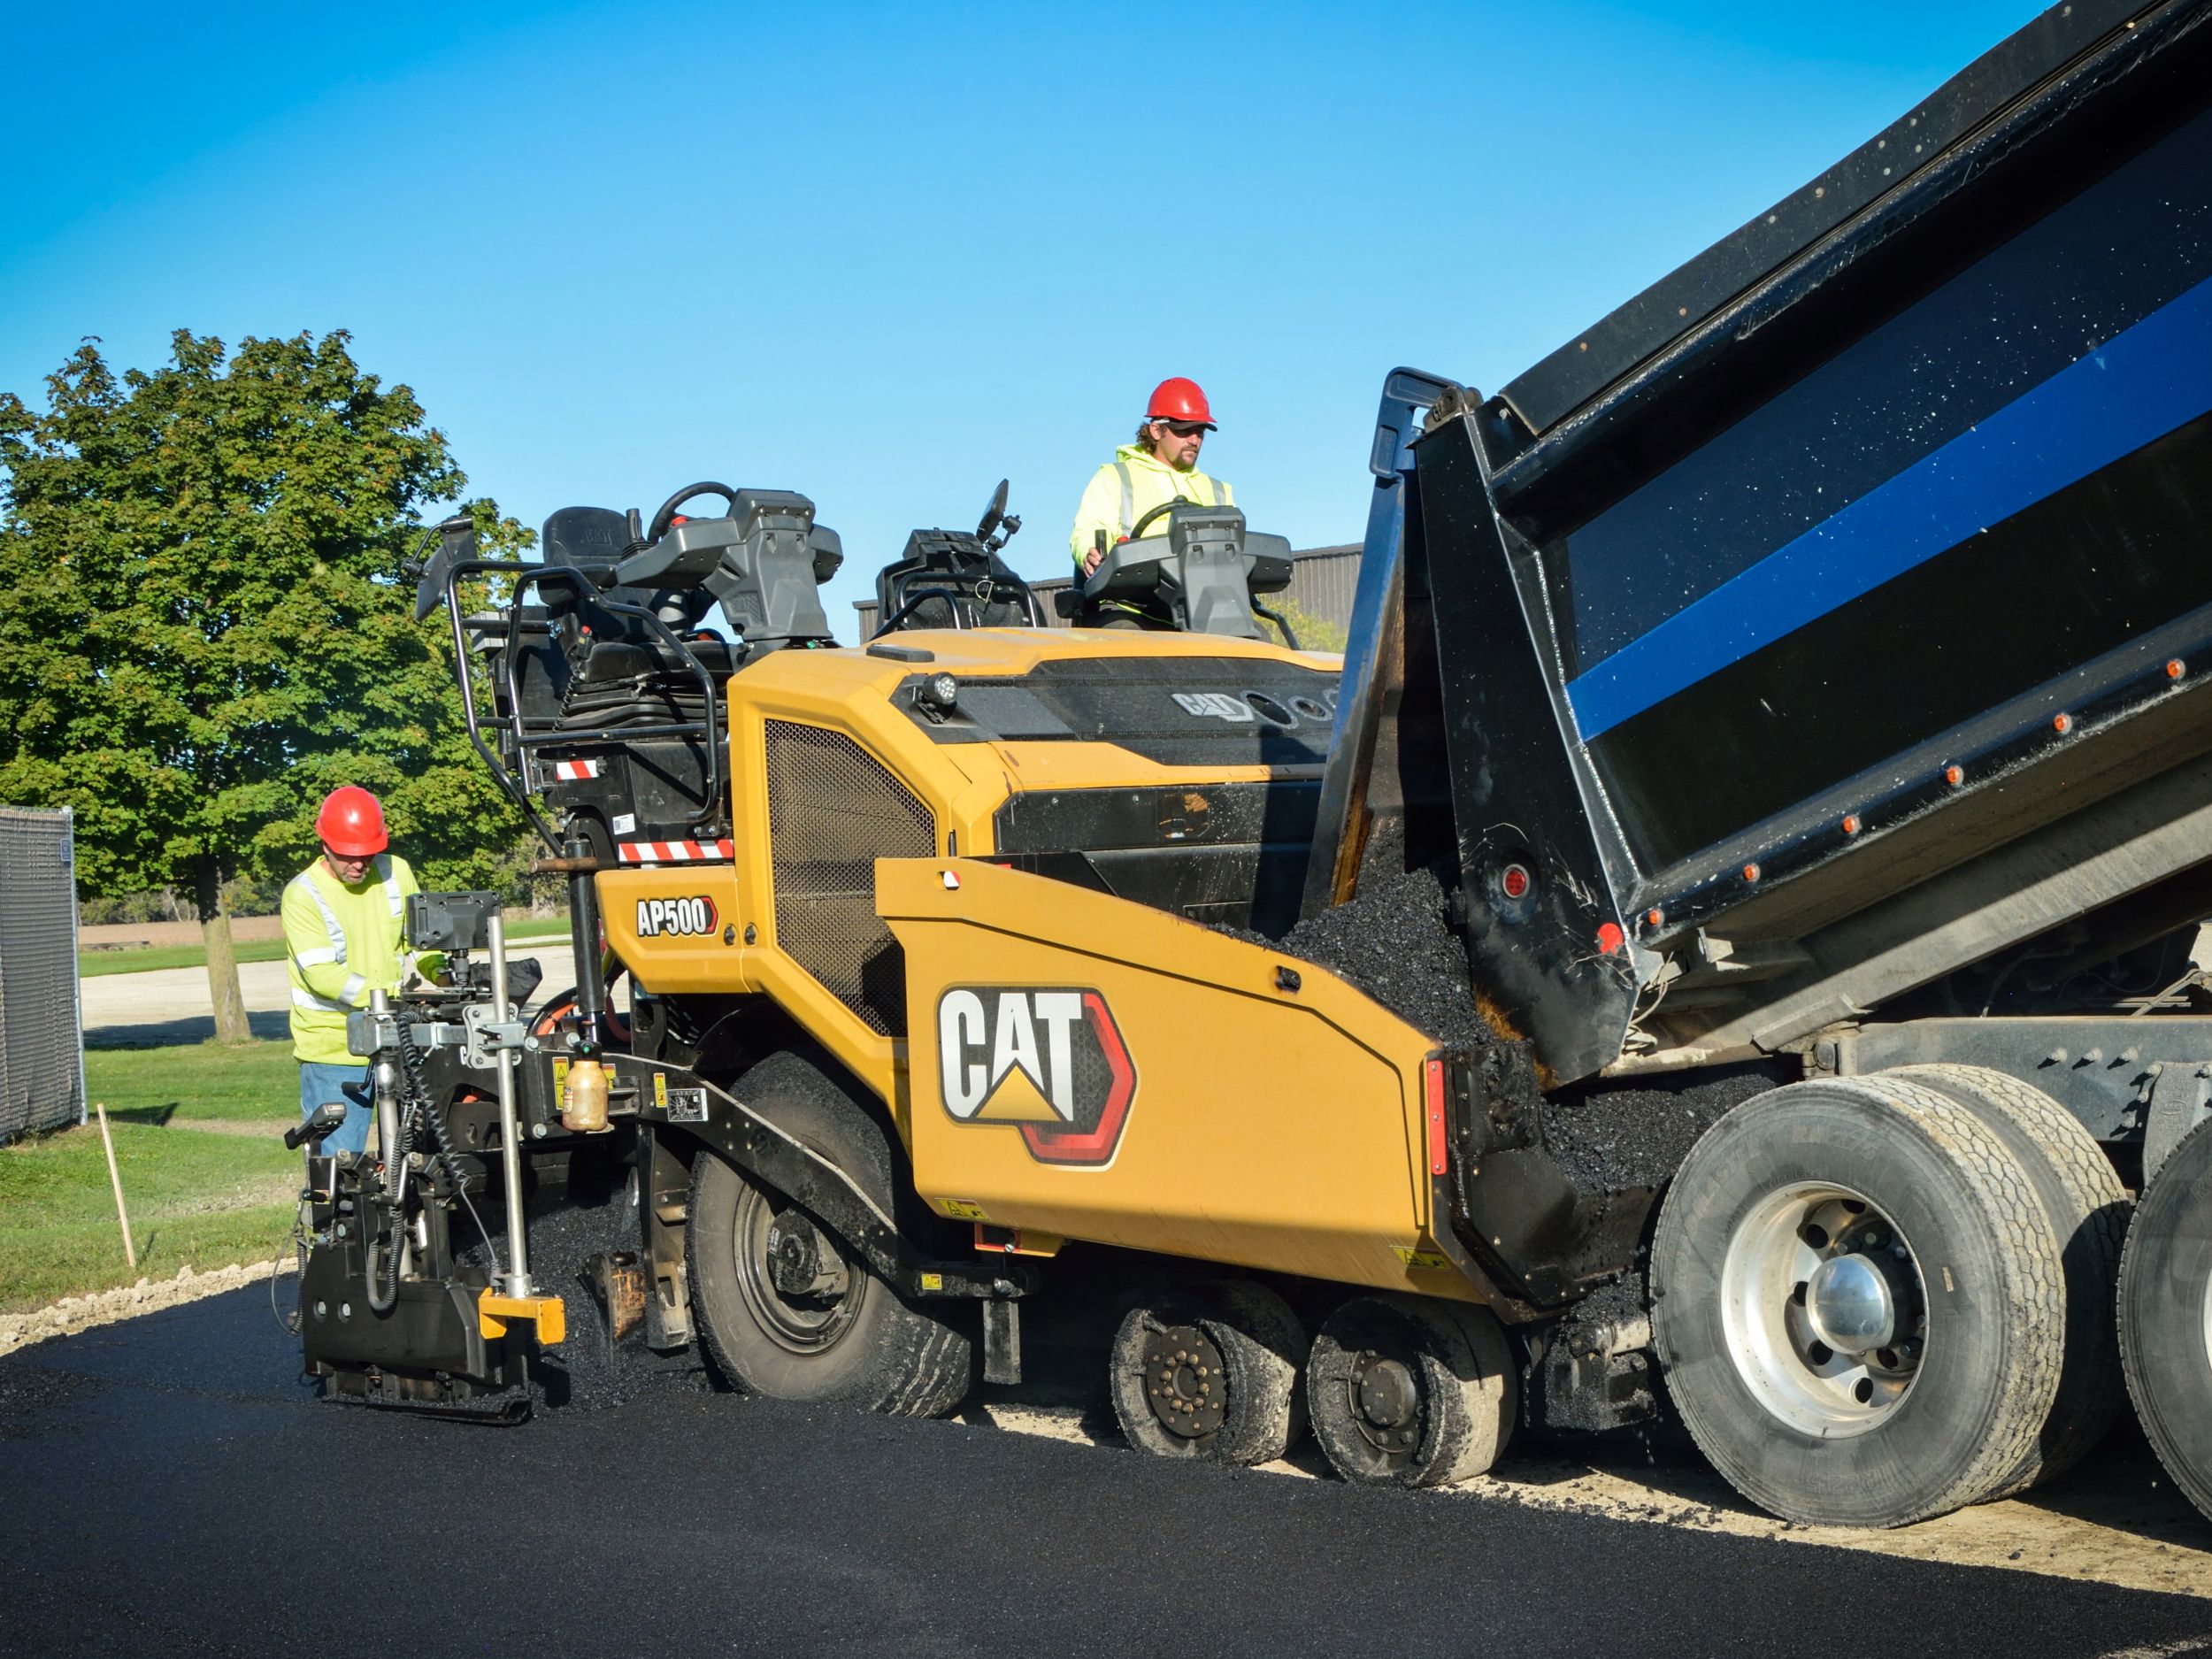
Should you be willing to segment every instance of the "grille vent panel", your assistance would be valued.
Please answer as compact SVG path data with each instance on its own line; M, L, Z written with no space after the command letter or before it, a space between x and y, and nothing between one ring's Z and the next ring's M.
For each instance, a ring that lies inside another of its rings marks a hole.
M777 943L803 968L879 1035L902 1036L906 1030L902 952L874 910L873 863L879 857L927 857L937 850L934 815L896 777L849 737L829 730L772 719L764 723L772 879Z

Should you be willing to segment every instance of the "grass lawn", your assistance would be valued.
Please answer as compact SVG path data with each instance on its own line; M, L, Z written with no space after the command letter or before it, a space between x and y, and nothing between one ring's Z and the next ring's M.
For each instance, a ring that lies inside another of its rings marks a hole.
M88 978L169 968L205 967L205 949L197 943L79 951L80 978ZM257 963L281 960L286 951L282 941L236 941L234 947L239 963Z
M79 953L80 977L88 978L159 969L205 966L205 950L200 944L142 947L122 949L83 950ZM511 941L568 936L569 924L564 917L512 924L507 933ZM286 951L281 941L239 942L234 948L239 963L258 963L282 960Z
M300 1157L282 1147L280 1133L297 1114L296 1070L287 1043L265 1042L234 1047L212 1044L87 1053L88 1098L106 1103L138 1256L135 1272L125 1263L97 1123L29 1139L0 1149L0 1311L21 1311L65 1295L130 1284L136 1277L171 1278L186 1263L201 1269L271 1258L288 1234L301 1171Z

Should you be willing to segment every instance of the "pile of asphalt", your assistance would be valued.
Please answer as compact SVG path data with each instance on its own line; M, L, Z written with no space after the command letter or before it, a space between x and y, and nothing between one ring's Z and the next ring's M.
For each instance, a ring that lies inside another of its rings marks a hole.
M532 1363L534 1390L547 1407L596 1410L619 1406L650 1391L709 1392L714 1387L696 1346L665 1356L645 1346L641 1325L618 1343L612 1340L591 1267L595 1257L620 1253L637 1254L642 1248L638 1217L626 1191L619 1189L595 1202L550 1202L531 1209L528 1238L532 1278L541 1293L562 1295L567 1317L566 1340L539 1354ZM508 1255L503 1217L495 1212L486 1217L503 1263ZM489 1269L489 1261L480 1242L461 1253L463 1259Z
M1448 918L1446 894L1435 873L1426 868L1402 872L1371 866L1365 870L1356 898L1298 924L1273 947L1336 973L1395 1015L1450 1048L1475 1048L1490 1043L1492 1035L1477 1011L1465 953Z
M1476 1051L1497 1041L1479 1012L1464 949L1449 918L1447 889L1432 868L1403 869L1403 831L1386 825L1363 855L1358 894L1350 901L1302 922L1276 941L1235 929L1226 930L1329 970L1446 1047ZM1663 1187L1705 1131L1730 1109L1786 1079L1764 1064L1753 1064L1680 1076L1663 1075L1632 1082L1579 1087L1523 1102L1535 1110L1546 1145L1578 1192L1599 1196Z
M1634 1188L1662 1187L1671 1179L1698 1139L1728 1110L1784 1080L1767 1065L1753 1063L1678 1078L1664 1074L1639 1083L1562 1093L1542 1100L1539 1107L1546 1146L1579 1192L1611 1194Z

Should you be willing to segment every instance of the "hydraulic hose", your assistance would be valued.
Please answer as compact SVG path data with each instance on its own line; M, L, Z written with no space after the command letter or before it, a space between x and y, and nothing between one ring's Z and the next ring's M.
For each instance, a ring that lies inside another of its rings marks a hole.
M391 1210L388 1237L386 1243L384 1284L380 1291L373 1240L365 1241L365 1288L370 1310L380 1314L389 1312L397 1302L400 1266L406 1238L405 1173L411 1148L414 1118L419 1103L411 1088L398 1115L398 1131L393 1146L385 1152L385 1187Z
M376 1245L371 1238L359 1256L369 1297L369 1312L388 1315L400 1302L400 1256L407 1248L407 1187L390 1171L407 1169L407 1142L413 1128L413 1110L401 1112L398 1139L385 1157L385 1187L391 1196L391 1237L385 1239L385 1281L380 1291L376 1286Z

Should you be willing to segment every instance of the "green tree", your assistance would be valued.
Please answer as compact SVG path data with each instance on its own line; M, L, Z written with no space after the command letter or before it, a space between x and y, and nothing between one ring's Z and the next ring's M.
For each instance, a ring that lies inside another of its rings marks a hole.
M76 809L81 890L86 896L188 883L202 915L219 1036L248 1037L222 887L230 875L288 876L314 856L313 812L330 787L354 781L383 796L396 843L432 882L488 878L520 821L471 756L450 680L450 645L439 617L418 626L401 565L419 541L426 506L457 497L466 480L411 390L360 370L345 332L245 341L233 356L220 341L177 331L166 367L115 374L89 339L47 380L43 411L0 392L0 801ZM487 548L511 554L534 540L488 501L469 503Z
M1286 596L1269 599L1269 605L1289 623L1302 649L1309 651L1341 653L1346 648L1348 632L1344 625L1321 617ZM1272 627L1265 630L1272 639Z

